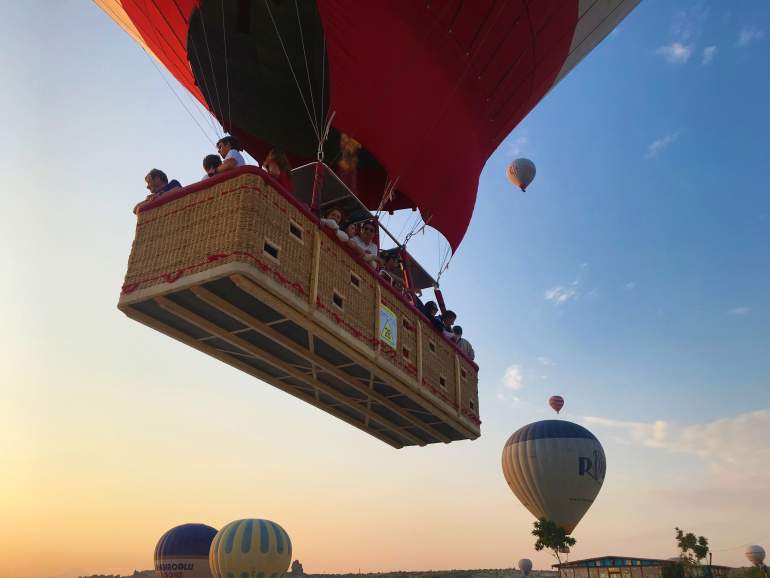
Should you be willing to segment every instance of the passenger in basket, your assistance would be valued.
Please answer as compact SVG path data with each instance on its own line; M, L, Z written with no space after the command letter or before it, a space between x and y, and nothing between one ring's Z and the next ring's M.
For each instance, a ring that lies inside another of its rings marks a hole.
M222 161L218 155L211 154L204 157L203 162L203 167L206 174L204 177L204 179L212 177L216 175L217 169L222 163Z
M375 267L378 261L378 250L377 246L373 241L376 230L376 225L371 221L366 221L361 226L359 234L353 240L356 244L364 259L370 266Z
M462 337L462 327L458 325L454 325L452 329L454 334L456 343L459 349L468 357L472 360L476 359L475 358L475 353L469 341Z
M456 319L456 315L452 310L447 310L442 316L438 316L442 324L442 329L445 336L453 340L454 340L454 335L452 327Z
M292 192L293 188L293 183L291 177L291 166L286 155L281 149L273 148L268 154L263 162L262 167L268 174L279 182L287 192Z
M350 248L354 250L358 250L359 246L356 240L355 240L358 235L359 231L359 226L354 222L350 222L337 232L338 236L342 241L347 243Z
M340 224L344 217L344 214L341 208L335 206L326 211L326 216L320 219L321 225L327 227L335 232L337 237L341 242L346 243L350 241L350 236L340 228Z
M443 325L441 320L439 316L437 316L439 309L437 305L434 301L428 301L424 307L423 312L431 321L434 327L439 331L443 331Z
M381 259L384 263L384 264L380 271L380 274L387 279L388 279L392 286L400 291L404 291L403 274L401 267L401 260L397 252L383 252L381 255Z
M220 139L216 144L218 152L224 161L216 168L216 173L222 173L237 168L246 164L241 152L244 149L237 138L228 135Z
M335 206L328 209L325 214L324 218L321 218L320 221L322 225L331 229L336 230L340 229L340 224L343 218L343 214L340 208Z
M150 192L147 198L148 200L161 195L173 189L181 187L180 183L175 179L169 182L167 176L163 171L154 168L145 176L146 187Z

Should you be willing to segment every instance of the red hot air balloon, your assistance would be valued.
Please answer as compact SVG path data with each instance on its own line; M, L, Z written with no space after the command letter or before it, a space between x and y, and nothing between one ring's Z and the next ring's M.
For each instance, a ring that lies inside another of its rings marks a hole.
M442 233L454 251L461 244L473 212L480 173L489 156L549 90L565 76L638 4L638 0L587 2L580 0L549 0L394 2L387 0L323 0L296 2L251 2L192 0L95 0L105 11L151 54L240 141L253 157L261 160L272 147L280 147L296 160L314 160L328 122L332 129L324 146L326 160L339 156L342 134L351 135L360 145L356 195L372 209L419 208L425 222ZM393 195L383 204L383 190L388 179L396 184Z
M259 168L247 166L155 198L137 207L137 230L119 308L129 316L314 405L397 448L479 437L478 366L444 338L417 340L435 329L408 300L348 247L322 228L317 215L331 197L349 201L361 222L378 221L373 212L418 208L425 223L440 232L455 252L464 237L474 209L480 172L489 157L530 110L635 7L639 0L481 0L477 1L307 0L296 2L225 0L96 0L97 4L175 77L256 160L275 148L283 150L292 165L292 192ZM410 289L427 289L438 284L417 265L404 273ZM513 175L523 187L534 175L534 166L518 161Z
M558 414L563 407L565 403L563 397L558 395L554 395L549 398L548 403L551 408Z

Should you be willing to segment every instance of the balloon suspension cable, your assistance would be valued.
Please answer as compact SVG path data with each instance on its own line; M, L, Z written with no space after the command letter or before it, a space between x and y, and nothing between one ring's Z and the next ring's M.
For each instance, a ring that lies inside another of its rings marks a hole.
M451 247L446 250L446 251L439 270L436 277L436 283L438 287L438 285L442 275L449 267L449 265L454 255L451 252Z
M226 98L228 115L225 120L227 124L225 125L229 133L232 121L231 104L230 92L229 71L228 61L229 61L227 38L224 0L221 1L222 15L223 43L225 58L225 68L226 90Z
M336 111L331 111L328 115L328 119L324 127L324 130L322 136L319 140L317 152L317 160L322 163L324 159L324 154L323 147L330 133L331 127Z
M216 97L217 107L215 107L215 112L223 124L223 127L227 129L229 127L224 127L225 118L219 90L211 52L205 24L205 18L201 15L200 20L209 61L209 67Z
M201 89L203 92L204 96L213 94L211 93L205 74L201 76L202 85ZM202 70L203 68L202 62L196 44L192 42L193 54L197 62L198 68ZM209 104L208 113L217 120L215 122L221 126L221 122L216 116L215 111L212 111ZM215 126L214 129L218 137L223 135L224 133Z
M208 135L198 122L164 75L163 74L157 64L154 57L146 48L142 47L143 50L168 87L186 111L203 132L209 142L211 141ZM209 110L207 110L204 116L208 121L216 137L219 136L217 125L218 121L214 122L215 115ZM161 33L151 20L151 29L158 41L161 39ZM196 109L200 112L200 109Z
M314 132L318 141L321 141L321 135L316 120L311 112L303 91L296 74L293 65L286 49L284 41L270 7L270 0L264 0L264 4L269 15L275 32L290 70L310 122Z
M303 29L299 9L298 0L295 0L295 10L297 18L297 22L305 67L309 93L313 114L313 118L315 119L317 126L322 126L324 120L317 117L318 113L316 107L313 91L307 52L305 45Z
M384 207L392 200L395 194L395 189L398 183L399 177L392 178L394 179L389 178L384 189L380 202L375 212L375 216L378 220Z
M162 72L152 56L143 47L142 49L149 59L169 89L190 117L201 131L208 142L215 148L214 142L200 123L195 117L175 90L171 84Z
M417 234L424 232L432 219L432 214L427 220L422 223L422 225L419 224L419 218L415 223L412 228L407 234L403 242L403 246L406 247L411 238Z

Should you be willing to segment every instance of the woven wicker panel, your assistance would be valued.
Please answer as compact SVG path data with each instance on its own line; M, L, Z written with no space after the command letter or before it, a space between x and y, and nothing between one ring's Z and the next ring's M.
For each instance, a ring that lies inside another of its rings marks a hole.
M123 292L128 292L166 282L173 282L182 277L236 260L255 265L271 277L304 297L308 294L312 255L312 222L278 192L267 186L259 175L243 174L139 214L136 231ZM269 258L263 251L265 237L270 237L273 244L280 248L277 260ZM289 233L290 218L303 230L303 243Z
M384 358L411 377L417 378L417 313L411 308L392 295L387 289L382 289L382 303L396 314L398 331L397 336L397 346L395 350L385 343L381 344L380 350Z
M136 231L124 287L132 290L175 280L181 276L210 268L224 261L209 262L209 256L232 252L237 247L238 219L245 196L253 196L264 187L264 180L254 175L241 175L233 179L216 184L209 188L195 192L150 210L141 212L138 217Z
M458 356L460 363L460 374L461 394L460 407L462 412L468 417L478 423L479 412L478 393L478 377L476 368L462 356Z
M454 348L446 341L444 337L435 331L433 327L421 319L422 329L423 355L422 361L423 369L423 386L445 401L454 406L456 397L455 364L455 355ZM446 385L440 384L443 376ZM430 348L433 343L434 349Z
M323 231L320 237L321 241L317 307L334 322L354 338L371 348L375 347L374 332L376 296L374 274L372 270L356 261L337 240L330 237ZM343 299L342 308L334 304L334 296L335 292ZM352 274L358 278L358 288L352 283Z
M310 283L313 255L313 235L317 225L280 193L266 185L262 190L261 198L256 196L249 198L242 208L242 212L239 216L239 246L242 251L257 258L261 263L261 268L275 280L291 289L297 296L307 299L310 293ZM266 251L266 243L278 250L278 255L276 259Z

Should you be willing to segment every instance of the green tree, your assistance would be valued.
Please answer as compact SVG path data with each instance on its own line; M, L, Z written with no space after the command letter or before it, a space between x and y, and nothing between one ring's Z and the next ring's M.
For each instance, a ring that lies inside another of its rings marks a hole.
M565 530L552 521L541 517L534 525L532 533L537 539L534 547L536 551L540 551L544 549L549 549L557 560L560 565L561 563L560 553L567 551L567 548L576 545L576 540L567 534Z
M700 564L703 559L708 555L709 551L708 540L703 536L697 536L691 532L686 533L676 526L676 538L678 547L681 552L680 556L683 562L691 564Z

